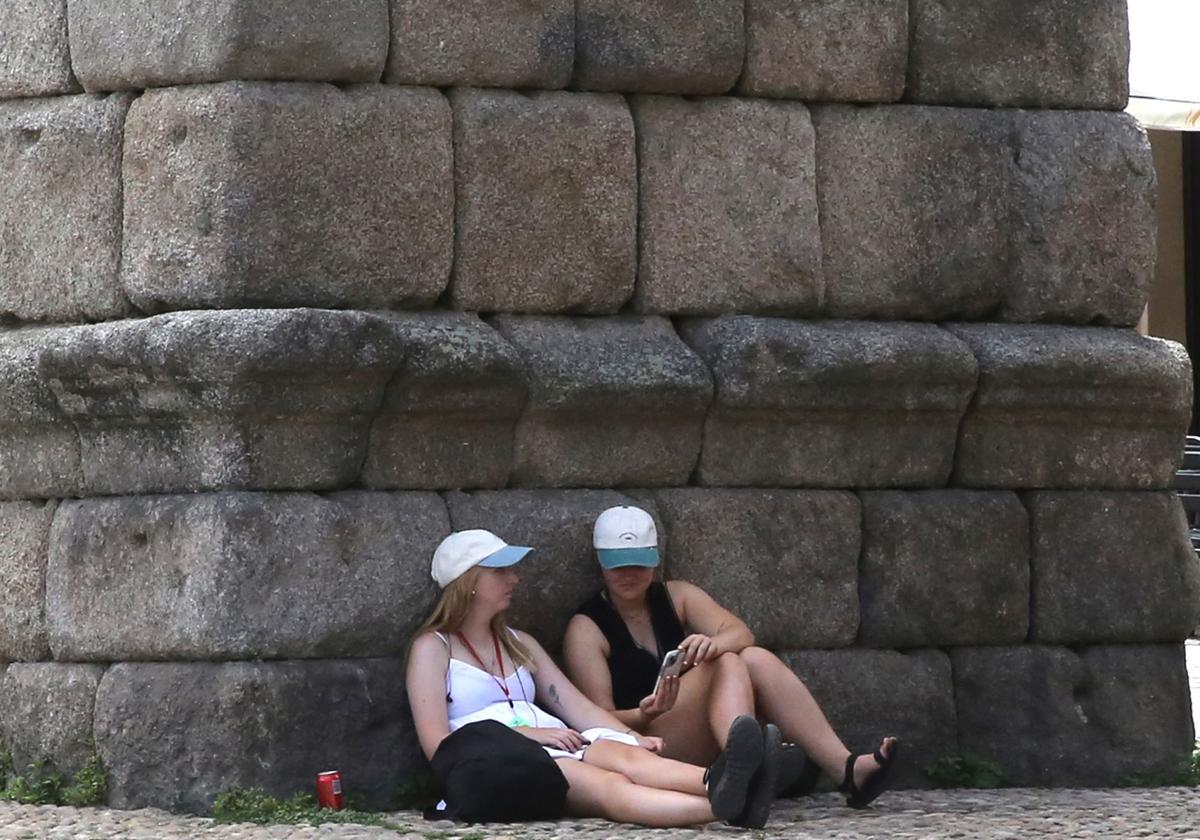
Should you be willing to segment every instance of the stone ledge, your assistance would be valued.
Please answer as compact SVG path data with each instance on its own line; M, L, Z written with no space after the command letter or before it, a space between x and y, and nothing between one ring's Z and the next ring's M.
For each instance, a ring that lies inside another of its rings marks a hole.
M954 484L981 488L1158 489L1171 486L1190 418L1192 395L1190 363L1182 346L1171 342L1139 336L1130 330L1030 325L956 324L947 327L970 346L979 364L979 387L964 419L956 456Z
M848 322L806 322L736 316L685 323L684 338L712 370L716 388L713 406L707 418L697 480L703 485L817 487L914 487L943 485L949 478L959 423L975 385L976 365L966 345L933 325Z
M297 493L235 493L114 498L63 502L51 530L46 589L46 612L50 641L56 659L78 661L276 659L398 656L435 599L436 589L428 573L429 557L451 527L442 499L433 493L346 492L320 495Z
M302 5L286 0L149 0L140 3L123 0L70 0L68 5L72 62L84 87L90 91L124 90L234 80L304 80L348 83L378 81L382 74L388 43L388 0L306 0Z
M424 766L408 714L401 659L368 659L352 661L229 663L119 663L106 670L96 695L95 742L109 772L109 805L124 809L152 807L196 813L210 813L215 796L226 789L259 787L281 799L312 788L316 773L333 768L341 769L347 789L363 796L368 808L394 808L401 778Z

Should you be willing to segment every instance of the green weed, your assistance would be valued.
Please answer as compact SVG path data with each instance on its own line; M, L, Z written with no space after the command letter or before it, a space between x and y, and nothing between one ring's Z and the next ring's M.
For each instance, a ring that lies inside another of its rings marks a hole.
M36 761L23 772L18 774L13 768L11 757L6 755L0 757L0 798L21 804L38 805L67 805L75 807L85 807L103 804L107 800L108 774L98 754L93 752L82 769L69 781L57 769L51 760L45 759Z
M1163 774L1137 774L1126 779L1126 785L1133 787L1150 787L1181 786L1196 787L1200 786L1200 741L1197 741L1189 758L1185 759L1174 772Z
M388 821L379 813L349 808L339 811L318 808L315 795L301 792L283 801L257 788L228 790L218 795L214 803L214 819L220 823L298 824L318 825L328 823L344 824L349 823L383 827L399 831L405 827Z
M1003 787L1005 782L1000 768L992 762L971 754L955 754L941 757L930 769L926 770L926 775L939 788L962 788L991 789Z

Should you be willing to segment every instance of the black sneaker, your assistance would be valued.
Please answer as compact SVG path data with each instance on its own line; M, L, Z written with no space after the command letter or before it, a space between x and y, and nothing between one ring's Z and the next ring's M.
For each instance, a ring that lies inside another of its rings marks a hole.
M745 809L738 817L731 821L731 825L755 829L762 829L768 820L779 784L782 758L782 737L779 729L773 724L767 724L764 729L763 758L761 766L754 778L749 789Z
M815 790L822 770L805 752L799 745L785 742L782 748L782 754L780 778L776 794L777 798L789 798L809 795Z
M708 798L715 817L727 821L738 817L745 809L749 788L763 761L764 737L762 728L754 718L747 715L742 715L733 720L728 733L725 748L705 773L705 780Z

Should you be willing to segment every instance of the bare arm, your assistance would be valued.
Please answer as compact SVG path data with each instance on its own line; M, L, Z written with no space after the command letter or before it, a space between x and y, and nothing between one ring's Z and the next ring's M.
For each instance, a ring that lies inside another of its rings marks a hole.
M754 634L743 621L719 604L701 588L684 581L669 581L666 586L680 614L680 618L694 633L712 639L712 652L699 660L711 659L725 652L737 653L755 643ZM695 643L687 645L690 649L696 647ZM689 636L685 643L694 637Z
M406 678L406 688L416 730L422 750L427 759L431 759L440 744L449 734L445 676L449 665L449 652L445 645L430 632L414 641L408 660Z
M570 682L536 640L524 632L518 635L533 656L536 669L535 680L537 701L550 712L579 731L595 727L605 727L625 732L631 728L615 716L613 712L602 708L587 697Z
M564 659L569 677L587 698L602 709L610 712L623 724L621 729L629 728L642 731L650 720L639 708L616 711L613 697L611 675L607 662L609 651L607 642L603 634L591 619L582 615L575 615L568 624L564 639Z

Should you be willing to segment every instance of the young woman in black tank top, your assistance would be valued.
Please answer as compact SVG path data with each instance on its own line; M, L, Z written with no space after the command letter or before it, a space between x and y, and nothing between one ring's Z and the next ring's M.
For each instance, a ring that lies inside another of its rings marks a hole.
M804 683L774 654L755 645L751 629L700 588L683 581L655 582L657 536L652 517L637 508L624 507L607 510L598 518L594 538L606 588L578 608L567 627L563 650L569 675L586 696L634 730L664 738L664 755L697 764L708 765L722 747L730 721L740 714L758 715L779 726L785 739L795 743L848 794L847 804L861 808L882 792L897 753L897 740L885 737L874 754L854 755L843 745ZM655 682L663 654L672 649L682 650L686 673L654 694Z

